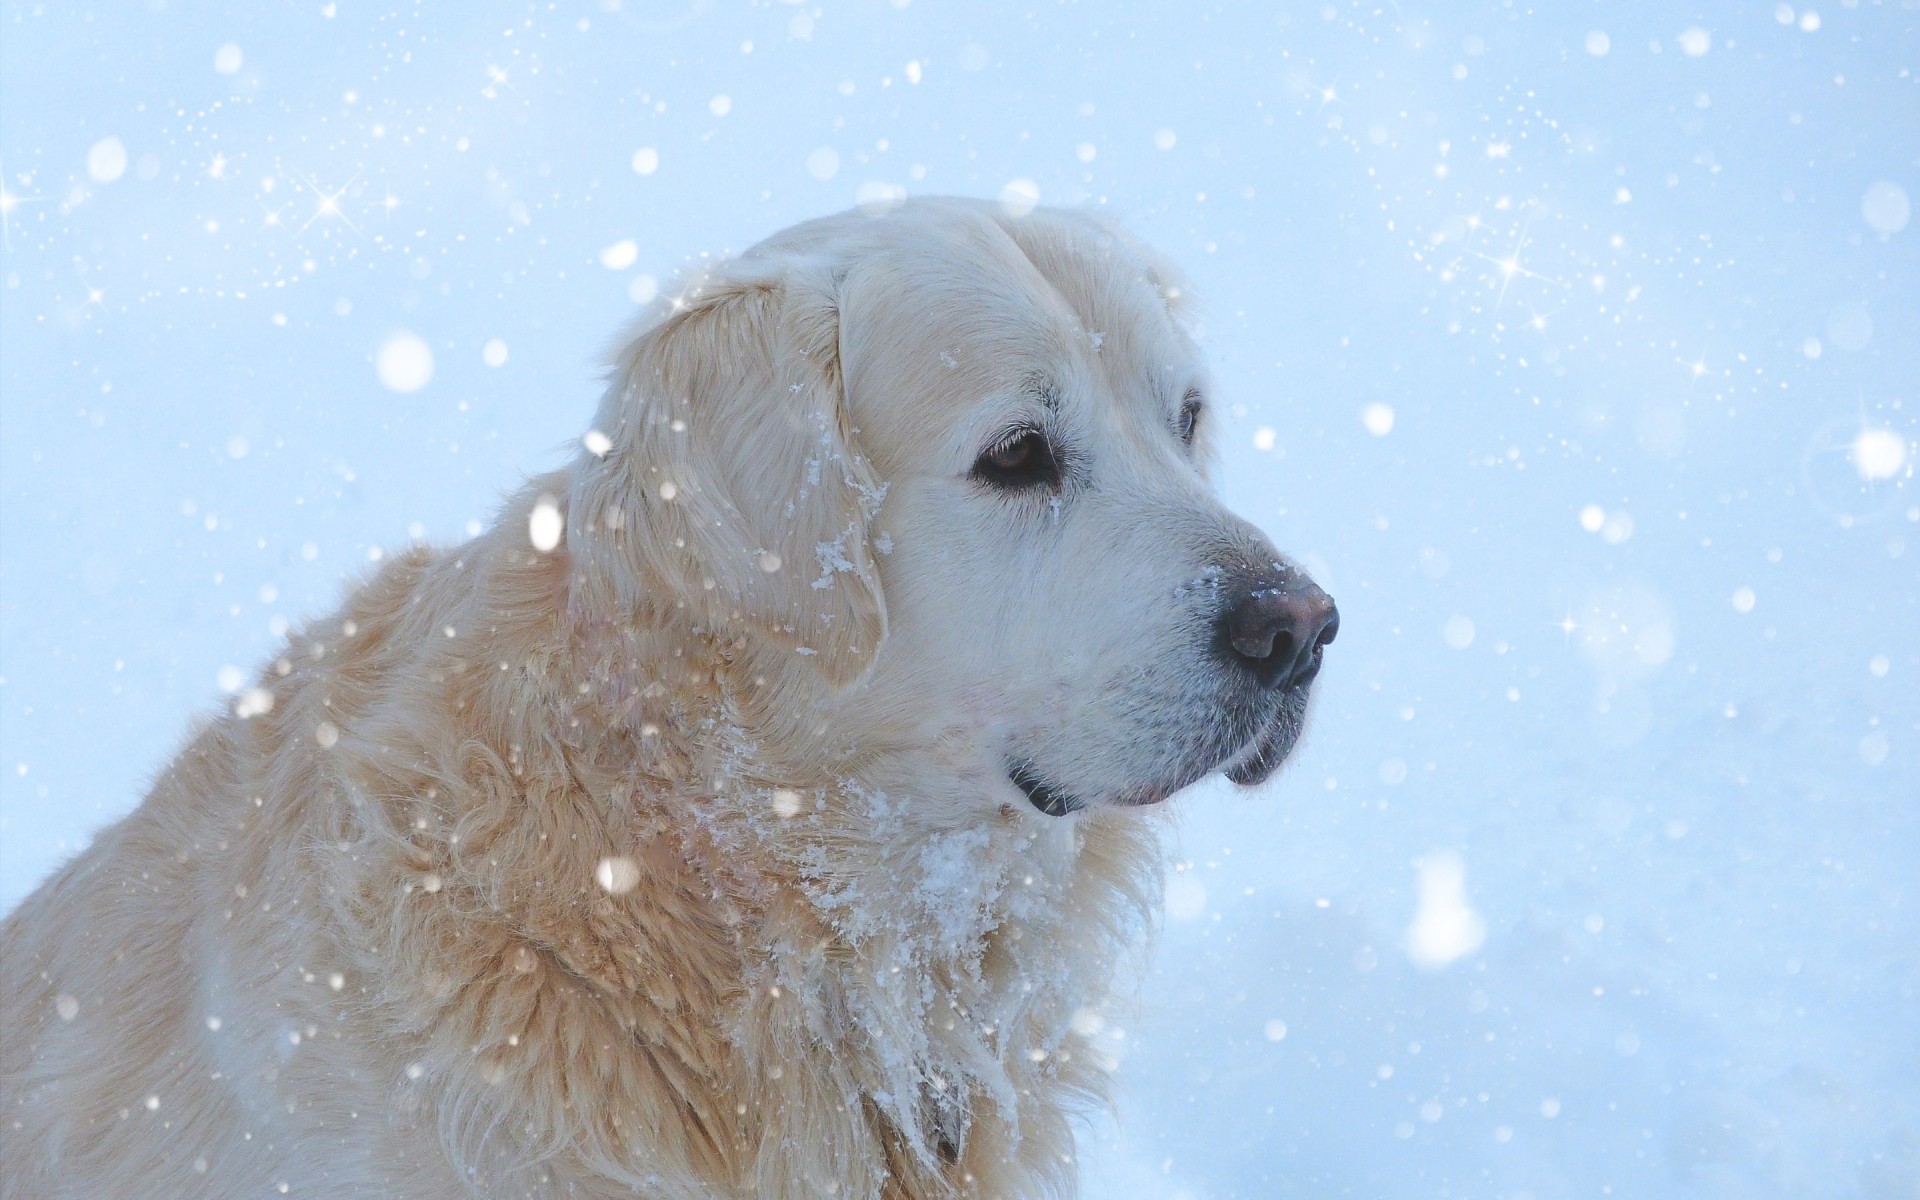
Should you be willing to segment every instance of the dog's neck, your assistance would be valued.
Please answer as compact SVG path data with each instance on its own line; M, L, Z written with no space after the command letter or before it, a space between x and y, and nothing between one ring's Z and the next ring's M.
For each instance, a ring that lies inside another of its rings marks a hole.
M680 607L660 606L613 625L576 618L568 637L578 670L590 684L581 725L622 730L589 770L601 778L640 773L700 782L670 810L730 878L715 887L747 911L737 1044L752 1047L756 1033L797 1010L843 1076L933 1169L977 1139L999 1157L1022 1156L1017 1145L1059 1146L1067 1109L1101 1096L1108 1066L1088 1038L1128 949L1137 947L1158 891L1158 813L1094 812L1056 819L1010 803L967 755L913 730L875 731L859 745L835 737L829 708L781 647L698 627ZM778 1070L776 1052L756 1069Z

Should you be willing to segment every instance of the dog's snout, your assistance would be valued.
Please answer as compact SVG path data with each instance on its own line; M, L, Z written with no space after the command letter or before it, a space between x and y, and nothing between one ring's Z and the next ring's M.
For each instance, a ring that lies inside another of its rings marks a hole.
M1284 689L1302 686L1312 679L1320 667L1323 648L1334 640L1339 628L1339 614L1332 598L1310 581L1299 579L1283 582L1269 581L1257 584L1230 604L1222 613L1220 631L1231 660L1253 673L1263 687Z

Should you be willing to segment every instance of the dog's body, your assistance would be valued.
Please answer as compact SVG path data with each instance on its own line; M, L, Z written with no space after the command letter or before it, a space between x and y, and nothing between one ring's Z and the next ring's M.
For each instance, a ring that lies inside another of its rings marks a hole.
M1072 1113L1104 1097L1105 1073L1089 1038L1114 971L1157 897L1156 801L1218 766L1243 783L1265 778L1291 748L1333 616L1327 599L1209 498L1194 457L1200 370L1170 311L1164 270L1092 218L1043 210L1018 221L968 201L916 201L881 218L849 215L801 226L727 264L666 305L624 351L586 453L522 491L492 530L460 548L392 560L335 615L300 632L231 715L201 730L137 810L25 902L0 930L0 1196L231 1196L1012 1197L1072 1190Z

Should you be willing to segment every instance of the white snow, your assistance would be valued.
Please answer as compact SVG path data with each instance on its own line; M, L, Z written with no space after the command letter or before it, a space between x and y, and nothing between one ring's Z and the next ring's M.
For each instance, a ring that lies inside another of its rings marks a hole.
M869 180L859 185L854 194L854 202L865 213L875 216L882 215L903 203L907 196L906 188L896 183L880 180Z
M558 547L561 541L564 527L564 518L554 497L542 494L531 509L528 522L528 537L534 548L542 553L550 553Z
M110 183L120 179L127 169L128 155L123 143L118 137L108 137L95 142L90 148L86 157L86 166L89 177L97 183Z
M638 884L641 878L639 866L631 858L624 856L611 856L600 859L595 870L595 881L603 890L613 895L623 895L633 890Z
M999 197L1002 210L1010 217L1019 218L1028 215L1040 202L1039 186L1031 179L1019 178L1010 181L1002 187Z
M389 336L378 347L375 360L376 373L382 385L393 392L404 394L418 391L430 382L434 374L434 354L424 340L407 330L401 330Z
M1458 854L1450 851L1432 851L1415 862L1418 879L1418 909L1407 934L1407 954L1416 966L1431 970L1444 967L1478 950L1486 939L1486 922L1468 903L1465 887L1465 866Z
M857 203L884 217L908 192L1037 198L1112 214L1192 281L1223 498L1338 596L1343 615L1296 760L1258 794L1211 782L1173 800L1181 861L1142 995L1090 1006L1125 1100L1121 1123L1082 1145L1083 1195L1135 1200L1348 1196L1859 1196L1920 1194L1920 1093L1911 1062L1920 822L1920 604L1913 279L1912 13L1895 4L1792 3L1688 10L1637 0L1577 10L1503 4L1271 6L687 5L690 22L636 36L644 5L416 12L381 1L219 19L171 4L119 22L55 3L8 32L7 148L0 164L0 345L10 417L0 424L1 761L0 793L0 905L19 898L140 796L201 710L269 714L286 634L337 608L343 586L415 539L444 546L481 531L518 479L579 462L609 342L683 272L801 220ZM1456 958L1434 970L1412 961L1423 874L1438 849L1458 855L1465 877L1428 932ZM816 566L810 537L770 576L807 584L863 557L849 540ZM978 355L953 341L926 348L932 370L979 371ZM921 562L899 525L864 549ZM957 870L934 877L954 897L993 890ZM1102 373L1129 340L1103 316ZM417 343L382 370L384 340L405 329ZM633 260L606 270L598 252L625 240ZM689 475L643 483L682 502ZM1445 636L1454 616L1474 626L1464 651ZM1370 402L1394 414L1386 437L1364 418Z
M1868 226L1884 237L1889 237L1902 231L1909 222L1911 209L1908 195L1904 187L1891 181L1880 180L1869 186L1862 197L1861 213Z
M1855 467L1862 479L1872 482L1892 479L1901 473L1906 464L1908 453L1907 440L1902 436L1889 429L1863 429L1851 445L1851 454Z
M829 146L821 146L808 153L805 162L806 169L809 175L818 180L824 181L832 179L838 172L840 165L840 157L836 150Z

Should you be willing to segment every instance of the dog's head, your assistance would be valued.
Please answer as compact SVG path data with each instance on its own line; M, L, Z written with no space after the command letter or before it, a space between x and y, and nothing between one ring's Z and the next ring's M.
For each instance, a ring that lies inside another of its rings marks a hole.
M1211 417L1208 377L1179 319L1182 288L1151 253L1093 216L1045 208L1015 219L984 203L927 198L875 217L852 213L794 227L692 282L628 345L598 419L601 453L583 461L569 509L598 533L587 545L617 582L613 603L680 607L745 663L784 728L867 754L931 747L1045 813L1157 801L1219 768L1243 785L1269 777L1295 745L1324 648L1339 627L1333 601L1255 529L1220 506L1204 478Z

